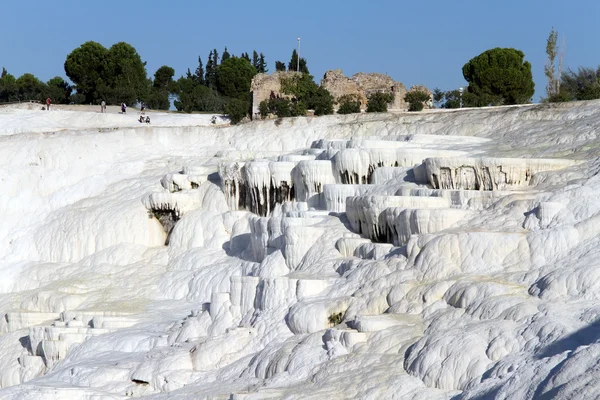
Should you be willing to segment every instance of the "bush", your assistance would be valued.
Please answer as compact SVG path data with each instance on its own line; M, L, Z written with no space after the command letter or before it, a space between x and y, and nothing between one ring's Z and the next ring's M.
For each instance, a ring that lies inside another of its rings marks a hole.
M430 95L426 91L420 90L411 90L405 95L404 100L409 103L408 111L421 111L424 107L424 103L430 100Z
M262 119L266 118L270 112L269 102L270 101L266 99L262 101L261 101L259 105L259 112L261 116Z
M226 115L228 113L231 123L232 124L236 124L240 122L243 118L247 116L249 108L249 103L243 100L239 99L233 99L224 107Z
M383 93L377 92L368 96L367 113L378 112L387 112L388 105L394 101L394 95L391 93Z
M576 72L569 70L563 73L561 77L560 92L552 98L548 101L588 100L591 100L600 98L600 66L596 70L592 68L580 67Z
M317 90L309 95L307 101L309 109L313 109L316 116L327 115L333 114L333 106L334 102L333 98L329 92L325 89L319 87Z
M307 109L313 109L316 115L324 115L333 114L333 98L329 92L325 89L320 87L313 81L313 77L306 73L293 75L289 77L284 77L280 78L281 87L282 93L292 96L295 102L304 104Z
M361 104L358 95L343 95L338 99L339 107L337 113L339 114L343 114L360 113L360 106Z
M337 313L335 313L331 314L328 318L328 322L333 326L339 325L343 320L343 313L341 312Z

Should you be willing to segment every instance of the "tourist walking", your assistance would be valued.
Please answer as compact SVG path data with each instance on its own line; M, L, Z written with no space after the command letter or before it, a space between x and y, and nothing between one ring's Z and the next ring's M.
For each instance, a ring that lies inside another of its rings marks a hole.
M104 100L102 100L101 103L101 113L105 113L106 111L106 104Z
M46 110L50 111L48 110L50 110L51 100L49 97L46 100Z

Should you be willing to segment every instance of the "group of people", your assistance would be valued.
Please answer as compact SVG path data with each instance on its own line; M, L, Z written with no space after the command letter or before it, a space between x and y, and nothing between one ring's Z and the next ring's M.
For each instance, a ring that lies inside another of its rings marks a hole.
M143 115L140 115L138 120L140 123L144 123L144 122L148 124L150 124L150 116L146 116L145 120Z
M138 121L141 123L145 123L150 124L150 116L147 116L144 118L146 107L144 103L142 101L141 106L141 114ZM103 99L100 104L101 108L101 113L106 113L106 103ZM121 106L121 113L126 114L127 107L125 103L121 103L120 108ZM46 100L46 110L50 110L51 100L52 99L48 98Z

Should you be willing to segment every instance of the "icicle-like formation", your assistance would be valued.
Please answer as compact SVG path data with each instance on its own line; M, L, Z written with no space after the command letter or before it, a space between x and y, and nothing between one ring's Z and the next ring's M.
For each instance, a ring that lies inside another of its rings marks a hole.
M271 190L272 192L271 197L272 201L270 211L274 209L275 205L295 200L295 192L292 180L292 171L297 163L290 161L280 161L278 162L271 162L269 165L271 176Z
M336 183L333 173L331 161L325 160L314 160L312 161L300 161L292 171L292 177L297 200L307 202L309 207L320 208L323 203L321 197L324 185Z
M331 157L335 176L338 183L355 184L359 184L374 183L372 176L375 170L382 167L409 167L414 169L413 174L413 180L419 182L427 182L426 177L426 170L421 166L425 158L432 157L456 157L463 156L467 153L461 151L412 148L388 146L389 147L367 148L358 149L356 148L350 148L339 150ZM392 174L400 173L402 171L393 171ZM392 143L403 143L401 142L389 142ZM384 170L382 173L389 172ZM378 180L383 179L380 176Z
M277 160L281 162L284 161L292 162L296 163L300 161L310 160L314 160L317 156L313 154L301 154L303 155L295 154L288 154L286 155L280 155Z
M237 164L225 164L220 166L219 172L221 176L222 188L228 200L229 205L234 209L246 209L260 216L268 216L274 209L276 205L295 200L295 194L292 179L292 171L296 164L290 161L281 161L255 160L246 163L242 168Z
M473 214L471 211L456 209L411 209L391 207L384 210L381 215L380 220L385 221L386 229L386 241L397 246L401 246L407 243L411 235L433 233L446 229Z
M245 182L247 191L245 208L258 215L265 216L269 215L271 200L271 172L269 166L269 161L262 160L251 161L246 163L243 169L243 178Z
M425 163L428 180L434 188L447 189L480 190L500 190L511 187L520 187L528 185L533 175L539 172L557 170L569 167L577 163L573 160L563 159L529 159L507 158L436 158L426 158Z
M364 196L348 197L346 201L346 213L353 230L375 241L386 241L385 220L380 220L380 216L384 210L390 207L407 208L450 208L450 202L446 199L439 197L387 196L369 195Z
M368 152L358 149L346 149L337 153L332 160L334 173L338 183L347 184L366 184L370 174L370 157Z
M312 148L321 149L337 149L335 150L347 149L349 141L345 139L320 139L312 143Z
M323 187L324 208L329 211L340 213L346 211L346 198L354 196L360 196L368 192L368 190L373 189L375 185L356 185L334 184L328 184Z
M240 162L235 162L231 163L220 163L218 170L221 181L221 186L230 209L233 210L244 209L246 202L246 184L243 177L242 170L244 163Z

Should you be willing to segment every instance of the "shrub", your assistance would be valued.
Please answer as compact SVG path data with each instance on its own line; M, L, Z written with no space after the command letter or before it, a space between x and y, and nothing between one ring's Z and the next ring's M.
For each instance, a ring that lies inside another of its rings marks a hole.
M394 101L394 95L391 93L383 93L377 92L368 96L367 112L371 113L374 112L387 112L388 105Z
M231 122L231 124L236 124L240 122L243 118L247 116L249 108L249 104L245 101L240 99L232 99L225 107L225 113L228 114Z
M328 318L328 322L333 326L339 325L342 322L343 318L343 313L341 312L337 313L335 313L331 314Z
M333 98L329 92L325 89L319 87L317 90L309 95L307 101L309 109L313 109L316 116L327 115L333 114L333 106L334 102Z
M266 100L261 101L259 105L259 112L261 116L263 119L267 117L270 112L269 105L269 100L265 99Z
M358 95L343 95L338 99L339 107L337 113L339 114L343 114L360 113L360 106L361 104Z
M405 95L404 100L409 103L408 111L421 111L424 107L424 103L430 100L430 95L426 91L422 90L411 90Z
M600 98L600 66L596 69L583 67L579 67L577 72L570 70L563 73L561 78L560 90L553 101L568 101L564 99L575 100L590 100ZM553 102L552 98L548 100Z

